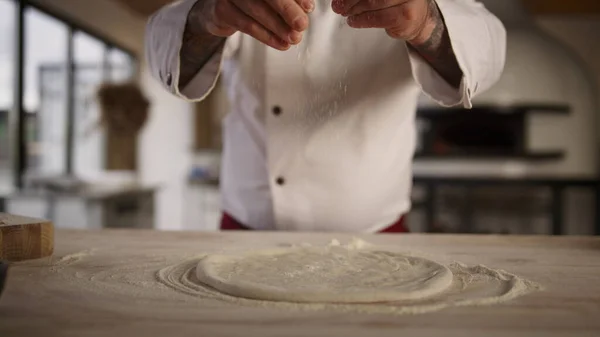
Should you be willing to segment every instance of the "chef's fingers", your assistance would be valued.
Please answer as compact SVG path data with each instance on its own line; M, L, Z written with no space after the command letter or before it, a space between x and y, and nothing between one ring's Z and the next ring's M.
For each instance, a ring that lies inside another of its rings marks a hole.
M233 4L229 16L230 24L236 29L241 32L251 36L261 42L273 48L280 50L286 50L290 48L290 44L268 30L255 20L247 15L240 9Z
M283 19L291 28L299 32L304 31L308 26L308 16L300 5L294 0L265 0Z
M315 4L314 0L296 0L296 1L302 8L306 13L310 13L314 10Z
M290 44L294 44L300 42L302 33L292 30L275 11L266 3L262 0L233 0L234 5L239 8L242 12L256 21L272 33L273 33L283 40Z
M331 5L333 11L338 14L345 14L346 12L360 1L375 2L380 0L332 0Z
M352 16L360 14L365 12L383 9L399 5L403 5L412 0L362 0L358 2L344 13L342 13L346 16Z
M396 6L379 10L371 11L348 17L348 25L353 28L396 28L401 29L411 23L400 16L402 13L402 6Z

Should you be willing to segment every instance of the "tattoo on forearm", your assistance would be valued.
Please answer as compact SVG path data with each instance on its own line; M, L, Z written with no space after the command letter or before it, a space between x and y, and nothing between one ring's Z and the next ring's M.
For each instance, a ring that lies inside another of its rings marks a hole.
M212 56L225 41L225 38L215 36L197 27L197 24L201 19L197 17L195 9L192 9L188 17L184 33L180 55L180 73L178 85L180 89L184 88L202 68L208 62ZM198 1L195 6L201 5L202 1Z
M429 38L422 42L418 43L410 43L409 45L425 59L447 82L455 88L459 88L461 81L463 75L455 55L453 51L447 29L442 16L436 4L435 0L429 0L429 9L428 20L434 24L434 27Z

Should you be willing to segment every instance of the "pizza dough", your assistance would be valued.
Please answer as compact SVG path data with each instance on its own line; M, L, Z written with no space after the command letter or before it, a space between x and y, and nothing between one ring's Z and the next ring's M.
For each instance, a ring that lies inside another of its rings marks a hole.
M245 253L237 255L211 255L202 259L196 269L196 275L199 281L227 294L246 298L275 301L300 302L348 303L366 303L417 300L428 298L443 292L452 285L453 274L447 267L424 258L403 255L395 252L372 249L354 249L348 246L334 245L324 247L294 247L272 250Z

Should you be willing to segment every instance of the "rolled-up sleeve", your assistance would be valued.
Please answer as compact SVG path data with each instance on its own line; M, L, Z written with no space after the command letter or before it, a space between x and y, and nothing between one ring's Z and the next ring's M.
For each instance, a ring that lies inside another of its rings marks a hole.
M210 94L216 83L219 75L223 58L230 55L235 51L236 47L231 38L213 54L211 58L184 88L179 89L180 63L180 55L187 18L189 12L197 0L180 0L166 6L151 16L146 26L145 43L145 52L147 63L153 77L162 83L163 87L174 95L189 101L200 101Z
M506 53L506 31L499 19L486 9L482 3L474 0L435 0L444 18L454 54L462 71L463 75L460 86L458 90L450 85L424 60L416 52L409 50L410 60L414 78L426 95L442 106L450 106L461 105L466 108L472 108L471 99L476 95L487 90L498 81L504 68Z

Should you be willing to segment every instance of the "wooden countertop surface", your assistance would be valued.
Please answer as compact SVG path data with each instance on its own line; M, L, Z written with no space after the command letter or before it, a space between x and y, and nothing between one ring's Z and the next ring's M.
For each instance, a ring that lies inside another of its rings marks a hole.
M352 235L333 234L164 232L123 230L79 231L57 230L54 257L18 263L11 266L6 288L0 299L0 336L245 336L351 336L600 336L600 237L541 237L438 235L360 235L362 239L375 244L392 245L451 260L503 269L542 284L547 290L520 297L511 302L494 306L450 308L434 313L404 316L359 314L323 311L300 311L241 306L228 303L216 303L159 287L156 296L148 296L140 289L157 286L156 271L200 254L233 249L253 249L295 243L327 244L333 237L343 242L351 239Z

